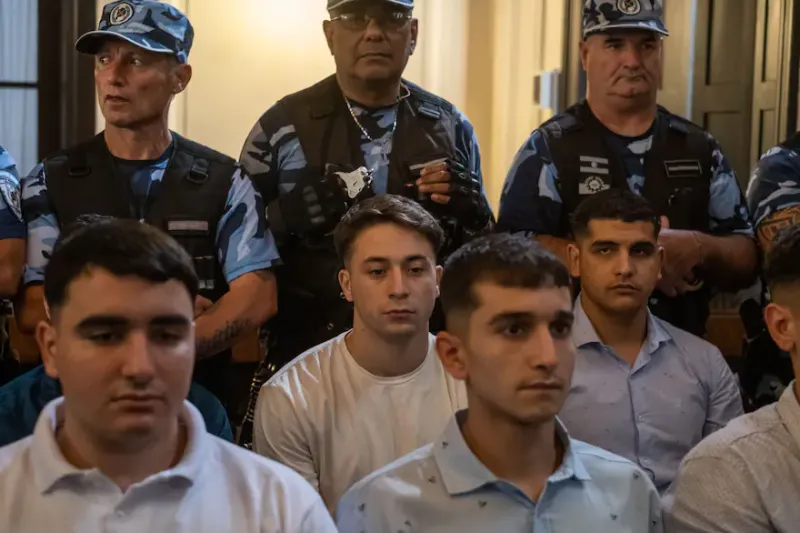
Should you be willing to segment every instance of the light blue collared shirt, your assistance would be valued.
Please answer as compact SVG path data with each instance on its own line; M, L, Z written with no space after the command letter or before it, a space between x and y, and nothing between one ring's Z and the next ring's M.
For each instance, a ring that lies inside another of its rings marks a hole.
M622 456L640 465L662 493L670 486L684 456L707 435L723 427L732 419L744 413L736 379L718 349L706 341L649 314L647 335L633 368L602 342L583 308L579 296L574 309L573 341L578 349L570 393L559 416L574 437Z
M337 512L339 533L534 533L650 533L662 531L661 512L658 493L646 475L629 461L588 444L571 439L561 424L557 421L557 433L565 447L562 464L548 480L538 502L531 501L516 485L499 479L480 462L463 439L460 427L466 412L461 410L450 422L441 437L434 443L418 450L375 472L352 487L341 500Z

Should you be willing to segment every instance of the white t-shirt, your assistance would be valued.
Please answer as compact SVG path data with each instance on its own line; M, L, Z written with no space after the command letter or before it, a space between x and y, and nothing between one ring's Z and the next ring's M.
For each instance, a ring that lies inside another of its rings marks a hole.
M431 335L427 357L417 369L405 376L385 378L372 375L356 363L345 344L347 332L310 350L292 361L262 387L256 407L254 425L254 450L293 468L318 490L333 515L339 500L350 486L372 472L409 453L434 441L441 433L454 413L467 407L465 386L445 371L435 351L435 337Z
M49 403L40 414L33 435L0 449L0 532L127 533L336 533L336 527L318 494L294 471L208 434L201 414L188 402L184 402L183 419L187 426L188 440L182 459L173 467L155 474L129 488L125 493L97 469L79 469L67 462L56 442L55 435L59 409L65 400L61 397Z

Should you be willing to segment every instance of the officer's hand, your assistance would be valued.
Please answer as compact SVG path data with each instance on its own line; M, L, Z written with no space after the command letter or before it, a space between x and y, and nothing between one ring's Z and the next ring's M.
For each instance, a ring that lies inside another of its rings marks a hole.
M421 171L421 176L416 183L418 186L420 194L427 194L431 195L431 200L437 203L445 205L449 203L451 199L451 176L447 162L441 162L424 167Z
M479 229L485 227L491 216L491 212L483 194L479 178L468 169L459 163L450 160L427 166L421 170L421 176L416 182L420 195L430 195L431 200L436 203L447 206L447 211L457 218L465 227Z
M702 263L702 255L697 237L691 231L670 229L668 220L662 216L662 229L659 236L659 245L665 249L665 259L662 268L662 278L659 283L658 288L666 295L672 297L699 289L702 285L702 281L698 281L695 270Z
M198 295L195 300L195 313L194 317L196 318L204 313L213 306L213 302L210 300Z

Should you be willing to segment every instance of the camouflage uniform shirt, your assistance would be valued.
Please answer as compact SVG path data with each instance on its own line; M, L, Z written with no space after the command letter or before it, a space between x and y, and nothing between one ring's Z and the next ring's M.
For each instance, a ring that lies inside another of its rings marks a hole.
M541 129L536 129L517 154L506 179L501 200L498 224L502 230L533 235L539 234L557 236L562 213L562 204L558 172L552 161L546 139ZM745 202L734 173L716 140L707 133L713 152L713 175L710 186L710 199L708 208L711 233L722 235L735 233L753 236L753 229ZM641 195L644 189L644 157L651 148L653 140L652 131L638 137L625 137L606 131L608 145L622 158L628 175L627 180L630 190Z
M231 186L228 193L225 213L216 229L216 241L218 258L228 283L247 273L268 268L280 260L273 237L267 228L263 202L248 176L240 167L231 177ZM42 283L44 277L44 270L59 234L59 224L48 197L44 166L40 162L22 182L22 202L28 229L27 264L24 275L24 284ZM145 217L148 200L158 194L173 149L171 145L160 158L148 161L130 161L115 159L116 169L130 180L136 203L134 209L142 221Z

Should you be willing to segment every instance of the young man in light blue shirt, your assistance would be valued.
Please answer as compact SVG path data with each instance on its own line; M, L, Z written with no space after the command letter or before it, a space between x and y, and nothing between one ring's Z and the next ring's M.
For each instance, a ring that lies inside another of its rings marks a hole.
M406 533L435 531L439 533L499 532L508 533L574 532L613 533L662 532L660 504L657 492L647 476L631 462L590 445L572 439L556 417L568 392L576 352L570 338L573 321L570 275L558 258L523 236L493 235L474 240L450 256L441 283L441 298L448 328L437 337L437 353L449 373L466 384L469 409L457 412L437 441L408 455L365 478L351 488L339 504L337 515L340 533Z
M581 293L575 304L575 321L572 337L578 352L570 393L559 416L575 437L627 458L642 467L662 494L673 481L682 458L704 437L744 412L737 382L718 349L709 343L654 316L648 309L648 301L660 278L664 255L663 243L671 238L670 229L661 229L661 221L645 199L629 191L613 190L597 194L583 201L573 215L572 224L575 243L568 246L571 274L580 278Z

